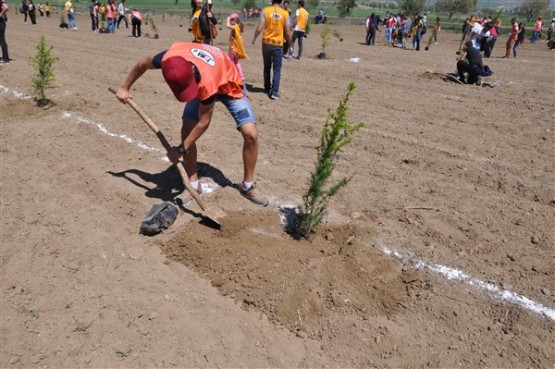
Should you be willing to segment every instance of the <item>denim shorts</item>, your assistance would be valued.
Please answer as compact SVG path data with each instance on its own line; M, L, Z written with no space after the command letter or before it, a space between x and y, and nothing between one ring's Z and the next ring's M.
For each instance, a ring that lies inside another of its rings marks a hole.
M240 99L236 99L226 95L217 95L215 100L223 103L235 121L237 130L242 126L249 123L254 123L256 120L254 112L246 96ZM188 119L198 122L199 118L198 114L200 102L200 99L193 99L185 104L182 118L183 120Z

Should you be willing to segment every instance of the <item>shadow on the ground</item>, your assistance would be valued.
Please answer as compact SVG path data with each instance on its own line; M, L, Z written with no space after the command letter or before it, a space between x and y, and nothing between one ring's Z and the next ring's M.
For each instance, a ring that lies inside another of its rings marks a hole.
M175 198L185 191L185 187L178 171L173 164L163 171L158 173L150 173L137 169L129 169L118 172L108 171L107 173L117 177L124 178L136 186L144 189L146 197L153 198L157 198L163 201L170 201L175 202ZM227 178L220 170L206 163L198 163L198 172L199 178L207 177L212 179L219 187L233 186L232 181ZM155 184L153 187L147 183Z

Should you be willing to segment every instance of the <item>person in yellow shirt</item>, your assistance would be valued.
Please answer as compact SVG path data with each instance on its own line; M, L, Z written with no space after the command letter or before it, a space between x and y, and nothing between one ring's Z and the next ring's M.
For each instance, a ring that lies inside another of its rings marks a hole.
M46 2L45 5L45 13L47 18L51 17L50 16L51 10L51 6L49 2Z
M68 21L68 28L71 30L75 30L77 29L76 24L76 19L73 5L71 1L72 0L67 0L64 6Z
M259 22L255 31L252 42L253 46L258 36L263 32L262 50L264 65L264 89L272 100L280 99L279 90L281 75L281 70L283 58L283 48L284 38L291 45L290 22L289 13L280 7L282 0L272 0L272 5L264 8L260 16ZM273 66L273 76L270 81L270 76Z
M193 0L192 5L191 31L193 34L194 38L193 42L209 44L212 44L212 40L216 37L213 33L213 29L217 24L217 19L211 11L209 6L204 4L202 0Z
M241 76L244 82L244 74L240 63L240 59L245 59L248 57L246 51L244 47L244 43L242 37L244 26L240 19L239 13L234 12L227 17L227 21L226 25L229 30L230 28L229 45L228 54L231 60L235 65Z
M292 58L300 60L302 55L303 47L303 41L305 37L306 28L309 20L309 12L304 8L305 4L305 0L299 0L297 4L296 18L293 24L294 29L292 37L292 43L289 52L289 56L292 57L293 56L295 43L298 39L298 47L299 45L297 56Z

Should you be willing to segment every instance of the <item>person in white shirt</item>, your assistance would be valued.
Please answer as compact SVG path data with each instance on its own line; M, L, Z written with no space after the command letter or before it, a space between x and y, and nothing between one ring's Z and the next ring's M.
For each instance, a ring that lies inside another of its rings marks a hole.
M475 22L471 29L470 38L469 36L469 41L471 41L474 48L478 50L480 50L480 43L482 38L481 35L483 28L483 27L479 22Z
M121 0L120 4L118 6L117 10L118 16L117 23L116 27L119 29L120 22L123 20L125 24L126 28L128 28L129 27L127 18L126 18L125 14L128 10L125 6L125 0Z

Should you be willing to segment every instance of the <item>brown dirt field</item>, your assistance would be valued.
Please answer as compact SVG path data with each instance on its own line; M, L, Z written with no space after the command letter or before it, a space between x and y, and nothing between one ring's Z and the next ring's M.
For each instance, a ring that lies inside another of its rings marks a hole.
M284 60L280 101L273 101L259 91L263 86L260 44L250 45L254 27L248 23L244 37L250 59L243 64L261 137L257 181L272 203L265 209L243 200L232 184L242 180L241 139L223 106L217 106L211 127L199 142L200 173L207 190L205 202L226 212L220 231L201 224L196 204L182 210L172 227L156 237L140 236L138 226L152 205L175 198L183 189L176 171L169 166L156 138L132 110L118 102L106 88L118 86L139 57L152 55L190 37L177 17L156 18L161 39L131 39L129 29L109 35L91 33L87 15L78 16L78 31L59 30L57 15L34 26L24 23L21 15L10 14L7 38L13 63L0 67L2 292L0 368L200 367L535 368L555 368L554 136L555 54L543 43L521 46L519 59L502 59L505 38L500 37L492 58L485 61L496 74L488 79L496 88L459 85L433 73L454 73L459 35L440 33L440 44L418 53L384 45L364 46L361 26L335 25L344 41L333 40L327 50L328 60L315 59L320 50L319 26L306 38L303 61ZM334 177L354 176L347 188L331 201L326 222L310 240L295 240L285 232L280 207L301 205L328 107L334 109L351 80L358 84L349 104L349 118L366 124L340 156ZM159 71L149 71L133 88L134 97L171 141L177 145L182 107L173 97ZM54 48L56 87L46 92L55 104L43 110L32 101L30 57L42 34ZM222 30L215 45L227 50L227 30ZM443 274L456 270L469 274L451 281ZM515 303L511 295L529 298Z

